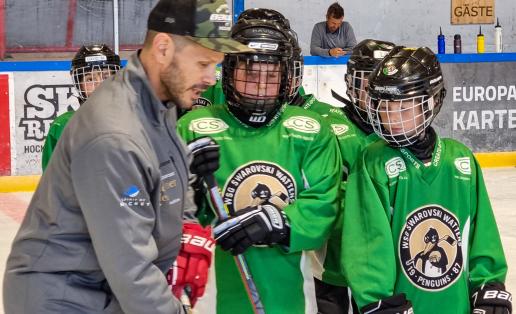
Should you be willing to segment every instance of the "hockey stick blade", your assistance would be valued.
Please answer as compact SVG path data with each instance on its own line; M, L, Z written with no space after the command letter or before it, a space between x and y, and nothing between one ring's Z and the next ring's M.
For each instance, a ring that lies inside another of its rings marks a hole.
M265 314L264 308L260 298L260 296L255 283L252 277L244 255L240 254L235 256L234 255L235 262L239 270L245 288L252 305L254 313L259 314ZM219 220L227 219L229 217L224 204L214 177L213 174L206 176L204 179L208 187L212 205L214 206Z

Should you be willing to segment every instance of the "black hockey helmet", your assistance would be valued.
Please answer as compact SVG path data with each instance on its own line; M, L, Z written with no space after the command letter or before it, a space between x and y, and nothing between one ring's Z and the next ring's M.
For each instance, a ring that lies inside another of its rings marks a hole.
M77 89L79 98L84 101L93 90L105 79L119 70L121 65L119 56L112 51L106 44L93 44L92 45L82 46L72 60L70 72L76 89Z
M355 110L359 117L363 122L368 123L367 110L366 112L367 97L367 93L366 89L367 85L367 79L369 75L380 62L395 46L395 44L390 42L372 39L366 39L355 45L351 52L347 64L347 72L345 76L347 87L347 94L351 101Z
M254 19L250 20L241 19L233 26L231 34L232 38L254 49L255 52L226 55L222 65L222 84L231 112L244 123L254 127L258 127L267 123L273 119L282 107L288 102L292 88L291 71L293 67L293 46L290 40L289 30L284 28L284 24L271 20Z
M302 82L304 63L301 47L299 46L297 33L291 28L289 20L281 13L275 10L266 8L251 8L244 11L239 15L238 20L261 20L274 21L281 25L285 31L289 34L289 40L293 48L293 65L290 72L292 89L289 96L292 100L298 92Z
M397 46L385 57L370 75L368 91L370 102L367 108L372 125L376 133L382 137L393 146L399 147L408 146L415 143L429 126L440 110L446 93L440 64L435 54L428 47L408 48L401 46ZM394 124L399 125L393 128L399 131L394 134L390 134ZM402 122L412 126L408 128L405 124L400 129ZM404 115L411 112L409 119Z

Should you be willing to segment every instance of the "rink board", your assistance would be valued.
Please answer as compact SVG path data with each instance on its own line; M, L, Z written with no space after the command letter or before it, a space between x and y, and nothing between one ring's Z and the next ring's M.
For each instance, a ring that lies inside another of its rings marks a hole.
M481 163L491 166L516 166L516 122L516 84L513 73L516 73L516 54L504 54L468 55L440 55L447 92L444 106L434 122L434 126L442 136L454 138L464 143L481 156ZM68 111L78 109L78 103L73 94L72 84L69 74L70 61L36 61L34 62L0 62L0 175L37 175L41 173L41 151L49 126L56 116ZM305 62L303 86L308 93L313 93L322 101L341 107L342 103L333 98L332 90L342 96L346 96L346 85L344 79L347 57L337 59L333 58L306 57Z

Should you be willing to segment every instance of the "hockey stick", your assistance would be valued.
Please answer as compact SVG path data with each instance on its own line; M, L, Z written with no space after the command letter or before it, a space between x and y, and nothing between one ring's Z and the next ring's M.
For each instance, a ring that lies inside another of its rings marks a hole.
M245 288L252 305L254 314L265 314L264 308L260 298L260 296L255 283L250 272L245 258L243 254L234 256L235 262L239 270ZM204 178L209 190L210 199L213 206L217 213L218 219L221 220L229 218L225 205L219 192L219 189L212 173Z

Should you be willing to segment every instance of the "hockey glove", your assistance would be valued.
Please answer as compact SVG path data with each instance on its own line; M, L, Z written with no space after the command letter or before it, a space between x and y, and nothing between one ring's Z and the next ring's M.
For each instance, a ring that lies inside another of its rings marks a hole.
M268 245L277 244L288 246L290 233L290 228L287 217L283 211L272 205L260 205L245 208L237 211L236 215L219 223L214 229L215 238L217 242L223 250L230 251L234 256L242 253L249 247L256 244L264 244Z
M505 286L500 283L493 282L484 285L478 289L473 294L471 298L472 306L472 314L508 314L512 313L512 297L510 293L505 290Z
M204 228L199 224L191 223L185 223L183 226L183 232L179 254L174 264L167 273L167 280L175 296L180 299L184 289L187 289L192 308L199 297L203 296L208 278L208 274L215 242L211 235L211 226Z
M405 294L401 293L385 299L369 304L361 308L361 313L368 314L412 314L414 313L413 309L412 304L408 299L407 301Z
M190 166L190 171L195 174L203 177L214 173L219 167L219 146L212 138L208 137L201 137L196 139L189 142L188 147L192 153L193 160Z

